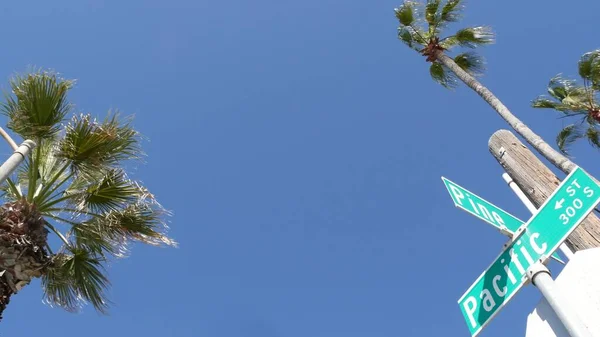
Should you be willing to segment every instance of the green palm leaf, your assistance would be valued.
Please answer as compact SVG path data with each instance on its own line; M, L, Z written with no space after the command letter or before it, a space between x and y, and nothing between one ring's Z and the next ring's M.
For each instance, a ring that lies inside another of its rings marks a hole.
M411 26L415 21L415 11L417 3L410 1L405 1L400 7L395 9L395 14L401 25L407 26Z
M122 211L109 214L107 218L113 227L120 228L123 234L130 239L153 245L163 245L177 246L176 242L162 234L163 229L167 227L163 220L164 216L164 211L161 206L157 207L151 203L137 203L128 207Z
M129 122L121 124L118 119L118 114L106 118L101 124L89 115L75 116L67 126L64 138L59 142L56 156L69 161L75 172L89 176L93 176L99 171L110 168L124 160L141 158L141 150L139 143L139 134L131 126Z
M578 71L580 76L585 80L589 81L593 84L598 84L600 81L600 50L596 50L584 54L578 63Z
M421 44L418 42L419 38L413 30L409 28L405 27L399 27L398 30L398 38L411 48L417 50L417 51L421 49L416 46L416 44Z
M490 27L480 26L476 27L465 28L458 31L454 36L454 40L450 39L449 44L450 44L454 41L458 44L464 47L474 48L481 45L491 44L495 41L495 37Z
M547 90L550 95L551 96L561 102L566 98L576 85L575 81L562 78L559 74L551 79L548 85L548 89Z
M106 290L110 284L108 280L102 271L102 264L103 260L92 255L84 249L78 248L70 248L68 253L60 253L55 256L52 264L42 278L42 283L45 293L45 298L47 302L58 305L69 311L76 311L86 302L91 303L98 312L106 313L109 302L106 297Z
M459 20L460 18L461 4L461 0L450 0L446 2L446 3L443 7L441 13L441 21L444 22L455 22Z
M578 71L580 76L584 79L590 80L593 75L592 70L594 61L598 55L597 54L596 52L588 52L583 55L578 63Z
M126 253L127 249L126 245L128 241L138 241L147 244L177 246L176 242L162 234L167 226L163 220L165 211L159 206L153 203L141 202L140 203L132 204L122 210L116 211L112 211L101 217L94 217L89 220L73 226L72 233L75 238L75 245L100 254L108 253L118 257L122 256Z
M485 69L484 62L482 58L476 54L472 52L468 52L466 53L462 53L458 55L454 58L455 63L461 67L464 70L472 75L477 76L483 74Z
M73 107L67 100L67 92L73 85L73 81L66 80L59 77L55 73L38 71L24 76L15 76L10 82L12 94L6 94L6 102L2 104L2 111L9 119L8 127L25 138L37 139L54 137L60 130L60 124Z
M600 130L599 130L592 126L591 126L587 129L586 133L586 137L591 145L596 148L600 150Z
M441 0L428 0L425 7L425 18L430 27L430 34L432 34L434 30L432 29L435 27L439 24L441 18L438 14L438 10L440 6L441 2Z
M569 107L569 110L583 112L587 111L590 106L590 94L585 87L577 85L575 81L573 80L566 79L560 76L556 76L550 80L547 90L551 97L552 97L564 105ZM568 109L564 109L561 111L565 111Z
M90 211L94 213L103 213L122 209L125 205L134 201L142 197L144 193L144 189L135 182L128 179L122 169L111 169L105 172L104 176L90 184L88 183L85 188L78 191L68 191L74 196L72 201L76 206L78 210L86 211Z
M541 96L542 97L539 97L533 101L531 106L534 108L545 108L554 109L558 111L565 112L570 111L570 107L566 105L556 101L545 98Z
M444 67L441 63L437 62L433 62L430 67L430 74L433 79L437 82L443 86L447 88L452 88L456 87L457 83L456 79L451 72Z
M12 179L8 178L1 186L0 184L0 196L6 200L7 201L15 201L20 199L23 198L23 191L21 191L20 187L17 186Z
M93 217L80 223L73 225L69 233L74 246L88 251L95 255L104 256L107 254L117 257L124 257L127 251L126 248L127 243L126 238L116 233L109 227L102 223L102 219Z
M557 136L556 141L560 151L566 155L568 155L568 148L577 140L584 136L584 135L580 128L573 124L571 124L562 129Z
M56 148L56 143L45 141L40 144L35 150L40 152L40 155L35 158L31 157L20 165L17 170L17 175L19 183L24 186L27 186L27 189L31 188L38 193L35 194L37 204L43 201L39 199L39 195L44 189L49 187L48 185L54 184L58 180L66 178L64 172L59 172L61 167L65 165L64 161L54 155ZM34 163L36 178L35 183L29 181L31 172L30 168L32 162Z

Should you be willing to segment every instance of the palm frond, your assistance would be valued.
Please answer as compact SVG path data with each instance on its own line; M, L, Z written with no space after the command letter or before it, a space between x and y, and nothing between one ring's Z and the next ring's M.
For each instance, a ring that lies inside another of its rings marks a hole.
M450 50L454 47L458 46L459 45L458 40L455 35L453 35L444 38L439 41L439 45L446 50Z
M457 87L457 81L453 74L440 63L438 62L433 62L430 67L430 74L433 79L440 84L445 87L450 89Z
M79 174L93 175L100 170L105 170L124 160L141 158L142 153L139 144L139 134L131 127L129 119L123 123L119 122L118 113L108 117L101 123L95 120L89 114L74 117L66 127L65 137L59 142L56 156L71 162L72 169Z
M416 10L418 3L411 1L406 1L399 7L394 9L396 17L401 25L406 26L411 26L416 20Z
M168 237L163 233L169 228L163 220L168 213L157 204L153 202L151 203L144 202L134 204L119 212L112 212L107 218L111 225L119 228L126 237L133 240L153 245L162 245L177 246L176 242Z
M579 74L582 78L595 84L600 82L600 50L596 50L584 54L578 63L578 70Z
M0 186L0 196L6 201L13 202L23 198L23 192L19 186L10 178L6 178L8 179Z
M77 247L91 252L96 255L103 256L107 254L117 257L124 257L127 251L126 248L127 242L125 237L108 225L106 225L99 219L95 218L91 218L84 221L73 225L69 233L70 238L75 241L72 243Z
M91 303L98 312L106 313L109 304L105 292L110 284L102 268L102 264L103 260L94 256L84 249L78 248L69 248L67 253L60 253L54 256L52 264L42 278L42 286L44 290L45 301L52 305L57 305L69 311L77 311L86 302Z
M56 175L58 170L61 168L64 161L59 158L55 157L56 147L56 142L42 142L41 146L38 146L39 151L41 152L36 166L39 174L40 183L44 184L50 181Z
M425 6L425 18L430 28L428 33L432 34L435 27L439 24L441 17L438 13L438 10L440 6L441 2L441 0L427 0L427 2Z
M116 211L112 211L105 215L93 217L72 227L71 233L75 240L75 245L98 254L103 255L107 253L117 257L121 257L125 255L127 251L127 245L129 241L138 241L147 244L177 246L176 242L165 235L167 228L164 218L167 215L163 209L151 203L140 202L130 205L122 210Z
M14 174L16 182L25 188L28 188L29 184L29 173L28 175L29 167L31 162L31 158L28 158L22 162L16 169Z
M600 57L597 56L592 64L591 74L590 79L592 82L592 89L598 91L600 91ZM596 54L600 54L600 50L596 50L595 52Z
M586 111L589 107L589 94L586 88L578 85L574 80L566 79L559 75L557 75L550 80L548 86L547 91L549 95L563 104L569 107L569 110L578 111Z
M398 38L411 48L418 51L422 49L417 46L418 45L422 45L419 41L421 40L417 34L409 27L399 27L398 30Z
M448 0L444 6L443 7L441 13L441 21L444 22L455 22L459 20L461 16L460 13L462 8L461 4L461 0Z
M84 192L88 187L88 186L94 182L102 180L106 173L102 171L98 171L95 176L79 176L74 178L65 189L63 193L65 195L73 196L73 200Z
M42 141L40 145L35 149L40 153L34 157L32 156L18 167L17 174L19 184L26 187L28 191L33 188L34 201L36 204L40 202L41 193L47 189L58 180L65 177L65 173L60 169L65 166L64 160L58 158L54 155L56 146L56 142ZM30 181L31 174L35 174L37 179ZM35 170L31 171L32 162Z
M570 107L566 105L556 101L545 98L541 96L532 101L531 107L536 108L545 108L554 109L561 112L566 112L570 111Z
M557 136L556 141L558 146L560 150L563 154L568 155L568 148L577 140L584 136L583 132L581 130L577 125L571 124L562 129Z
M495 42L495 37L493 32L490 27L481 26L475 27L465 28L458 31L456 33L452 38L448 38L447 44L451 47L453 42L454 42L464 47L474 48L481 45L491 44Z
M41 71L23 75L17 75L9 81L13 94L6 94L6 102L2 104L2 112L9 117L8 127L23 137L37 139L54 137L60 130L60 124L73 107L67 100L68 90L73 87L74 82L60 78L56 73Z
M575 81L566 79L558 75L550 80L547 90L550 95L554 98L562 102L569 94L572 88L576 86Z
M600 150L600 130L599 130L592 126L591 126L587 129L586 133L586 137L591 145L596 148Z
M462 53L458 55L454 58L455 63L461 67L464 70L472 75L477 76L483 74L484 70L485 70L485 66L484 62L482 58L476 54L472 52L468 52L466 53Z
M99 214L121 209L127 204L131 203L141 197L145 193L143 188L135 182L128 179L122 169L111 169L106 171L104 176L96 182L89 184L83 189L78 192L74 192L77 196L73 200L78 210L83 211L89 211Z
M44 194L36 203L39 211L46 216L52 214L56 211L56 208L66 208L78 205L77 200L81 200L83 194L85 193L86 189L98 181L102 180L107 171L98 170L98 171L72 177L73 173L72 173L67 176L63 176L62 180L54 184ZM80 213L83 210L75 210ZM66 182L67 186L63 186Z

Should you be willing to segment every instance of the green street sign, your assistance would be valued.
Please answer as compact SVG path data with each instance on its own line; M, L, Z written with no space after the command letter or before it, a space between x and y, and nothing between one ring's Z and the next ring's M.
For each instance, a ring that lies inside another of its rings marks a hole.
M475 282L458 301L459 305L472 336L476 336L518 291L527 281L526 270L538 260L545 262L548 258L580 223L593 209L600 200L600 186L587 174L581 168L575 168L526 224L523 231L519 231L516 236L490 266L487 270L483 272Z
M511 237L524 222L513 216L507 212L494 205L446 178L442 177L444 183L456 207L457 207L469 213L495 227L505 234Z
M444 177L441 177L456 207L461 209L484 221L498 229L504 234L512 238L514 234L524 223L524 222L505 211L466 189ZM557 254L553 254L552 258L562 263L564 263Z

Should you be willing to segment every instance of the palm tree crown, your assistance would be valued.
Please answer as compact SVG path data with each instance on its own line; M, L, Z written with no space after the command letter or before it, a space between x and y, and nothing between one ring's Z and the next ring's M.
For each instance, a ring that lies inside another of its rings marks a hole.
M399 7L394 9L396 17L400 24L398 31L398 38L411 48L426 56L426 61L431 62L430 71L431 77L437 82L448 88L455 87L458 82L454 74L443 64L437 60L437 53L452 49L458 46L472 49L478 46L493 43L494 35L489 27L482 26L460 29L455 34L442 38L440 34L442 29L447 27L449 23L457 22L461 16L463 0L447 0L442 4L442 0L428 0L424 5L418 2L406 1ZM460 53L453 58L455 63L472 75L480 75L484 69L483 59L473 51Z
M578 72L583 81L581 85L573 80L566 79L558 75L550 80L547 90L550 97L540 96L532 102L532 107L553 109L560 112L565 118L579 118L578 123L569 124L559 132L556 139L559 149L566 154L569 146L579 139L586 138L593 147L600 148L600 102L597 97L600 90L600 49L587 53L582 56L578 64Z
M0 255L11 253L18 257L2 266L7 272L0 275L0 290L5 301L0 298L0 314L8 302L8 297L19 290L34 277L41 277L46 302L74 312L88 301L100 312L107 312L108 302L105 291L110 284L104 267L108 258L125 256L128 243L135 241L155 245L175 245L174 241L165 235L166 228L165 217L169 214L142 184L129 178L123 167L124 162L142 157L139 133L133 129L130 118L123 118L117 113L110 113L104 120L98 120L87 114L76 114L66 121L67 116L73 112L74 107L66 98L74 82L59 77L55 72L35 71L26 75L14 77L10 82L11 91L2 105L2 111L9 119L8 128L24 138L33 140L37 145L27 160L2 187L6 203L0 210ZM46 234L55 234L61 243L60 247L51 247Z

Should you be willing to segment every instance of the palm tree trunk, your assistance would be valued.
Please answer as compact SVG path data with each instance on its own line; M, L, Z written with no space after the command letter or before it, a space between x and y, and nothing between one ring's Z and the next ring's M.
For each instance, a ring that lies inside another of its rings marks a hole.
M32 241L28 235L19 235L13 232L8 232L3 227L0 231L0 320L2 319L3 313L10 301L11 296L15 294L28 284L33 278L41 276L47 258L44 251Z
M495 95L472 76L457 65L452 58L449 57L439 50L436 55L437 60L453 72L458 78L479 95L520 135L534 148L556 167L566 174L570 173L576 166L575 164L559 152L554 149L539 136L536 134L526 125L515 116L509 110Z
M44 220L36 209L24 200L0 205L0 319L10 300L11 296L17 293L33 279L42 275L49 261L49 255L44 247L47 245L47 231L44 227Z

